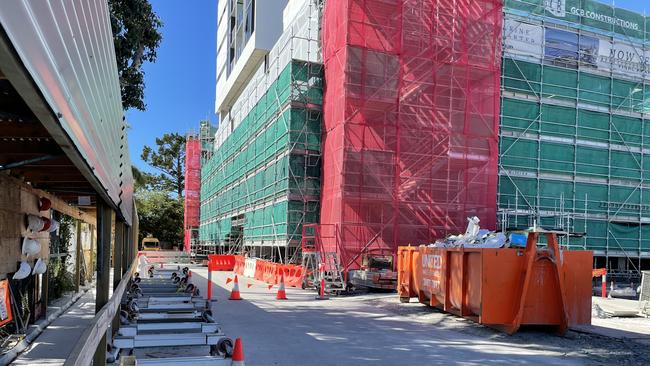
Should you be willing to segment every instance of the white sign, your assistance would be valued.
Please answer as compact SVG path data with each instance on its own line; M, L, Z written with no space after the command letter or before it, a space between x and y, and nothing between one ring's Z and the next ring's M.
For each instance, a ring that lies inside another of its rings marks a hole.
M544 35L544 30L542 26L525 23L510 19L505 19L504 39L504 52L511 54L528 55L540 58L543 53L542 47Z
M633 30L638 31L642 28L640 24L623 19L599 13L595 11L585 9L578 7L570 7L569 12L573 15L590 19ZM565 18L567 13L566 4L566 0L544 0L544 9L549 13L558 18Z
M650 51L645 51L640 47L636 47L627 43L616 41L612 42L600 39L599 43L598 60L598 69L610 71L630 76L650 78L649 68L650 66Z

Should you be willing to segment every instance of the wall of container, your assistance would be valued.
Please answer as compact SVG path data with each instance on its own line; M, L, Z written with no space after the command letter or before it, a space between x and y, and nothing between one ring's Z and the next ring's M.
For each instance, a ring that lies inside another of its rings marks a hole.
M627 257L626 269L638 269L642 258L650 255L650 186L646 181L650 175L650 85L648 31L650 23L642 15L590 1L564 1L553 2L508 0L505 5L506 17L504 27L504 54L502 70L502 86L498 206L503 227L526 227L535 221L544 226L567 230L581 235L565 238L563 244L571 248L593 249L596 256Z
M320 188L320 166L323 71L319 62L318 31L319 8L307 3L294 22L287 29L245 88L228 116L222 120L215 136L214 149L202 168L201 219L199 234L201 242L218 246L234 234L233 230L243 230L243 246L262 246L297 247L300 242L303 223L318 223Z
M496 200L502 17L501 0L461 0L442 2L430 0L374 1L327 0L323 20L323 52L327 85L324 108L323 181L320 224L336 227L336 234L322 240L327 250L338 252L344 268L359 268L362 252L381 251L395 253L398 245L427 243L437 238L464 230L467 216L478 215L483 227L496 228Z

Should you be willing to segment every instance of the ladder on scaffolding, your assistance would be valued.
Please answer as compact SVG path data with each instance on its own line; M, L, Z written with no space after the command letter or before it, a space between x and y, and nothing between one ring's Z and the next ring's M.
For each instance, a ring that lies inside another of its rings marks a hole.
M302 288L317 288L320 284L320 264L324 264L325 293L339 293L346 290L346 285L337 252L325 251L323 244L323 239L329 239L336 240L335 225L304 224L303 226L301 243L303 276L302 284ZM324 237L322 233L323 226L327 226L327 229L332 229L333 233Z

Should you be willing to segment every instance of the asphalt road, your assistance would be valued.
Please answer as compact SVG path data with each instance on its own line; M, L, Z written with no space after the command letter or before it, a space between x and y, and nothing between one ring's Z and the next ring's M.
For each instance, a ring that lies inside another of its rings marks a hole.
M269 290L266 284L252 279L240 278L241 301L227 300L232 283L226 285L226 278L234 276L227 272L214 272L213 277L213 313L230 338L242 337L247 365L259 366L280 365L330 365L335 366L356 365L581 365L585 359L580 357L567 357L560 343L555 347L538 346L505 337L492 330L477 334L450 329L425 316L421 318L396 313L391 305L396 298L396 294L372 294L350 297L341 297L323 301L314 300L314 293L294 288L287 288L288 301L275 300L276 288ZM199 286L205 296L207 269L196 267L193 271L193 282ZM418 304L408 304L420 311L429 311L424 307Z

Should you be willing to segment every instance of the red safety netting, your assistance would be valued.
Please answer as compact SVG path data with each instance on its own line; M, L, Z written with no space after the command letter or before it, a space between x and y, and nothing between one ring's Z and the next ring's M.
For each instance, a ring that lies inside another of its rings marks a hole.
M201 147L200 142L195 136L188 136L186 143L185 170L185 186L184 217L184 251L189 252L191 240L194 236L195 240L198 234L200 207L200 151Z
M451 233L464 232L468 216L479 216L482 227L494 229L496 225L496 201L502 18L502 0L328 0L325 5L322 36L326 83L324 103L324 127L321 225L336 231L322 241L326 251L338 250L342 265L348 269L360 268L361 253L386 252L394 254L398 245L427 243Z

